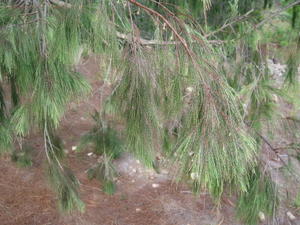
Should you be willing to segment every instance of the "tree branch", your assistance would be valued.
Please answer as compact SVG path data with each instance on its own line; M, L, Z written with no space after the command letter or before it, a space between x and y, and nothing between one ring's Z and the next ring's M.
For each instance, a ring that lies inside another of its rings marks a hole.
M287 117L284 117L284 119L290 120L296 122L298 122L299 124L300 120L294 117L290 116Z
M278 153L277 151L278 149L273 147L271 143L268 141L266 137L265 137L254 129L247 123L245 123L249 128L253 130L256 135L268 146L271 151L273 151L282 163L287 169L290 173L290 174L294 176L297 182L300 183L300 179L298 175L293 172L289 167L289 166L284 160Z
M149 13L156 16L162 20L171 30L177 38L179 41L184 47L188 55L193 59L194 59L194 54L188 46L188 45L185 39L181 36L178 33L171 23L162 15L156 11L152 9L147 7L144 5L140 3L135 0L127 0L131 3L135 5Z
M273 13L271 13L266 17L268 18L266 18L254 26L255 29L257 29L257 28L262 26L263 24L267 22L272 18L280 14L286 10L297 5L300 5L300 0L298 0L284 7L279 9Z
M148 40L141 38L139 38L139 43L142 45L174 45L181 44L181 42L177 41L168 41L152 40ZM127 42L132 42L135 37L130 36L132 35L128 35L118 32L116 32L117 37L124 40L129 41ZM208 40L208 43L213 44L220 44L224 43L224 41L220 40Z
M206 35L203 36L206 37L206 38L211 36L223 30L228 27L233 25L234 24L243 20L249 16L254 10L253 9L249 11L245 14L236 18L231 22L230 23L226 23L220 28Z

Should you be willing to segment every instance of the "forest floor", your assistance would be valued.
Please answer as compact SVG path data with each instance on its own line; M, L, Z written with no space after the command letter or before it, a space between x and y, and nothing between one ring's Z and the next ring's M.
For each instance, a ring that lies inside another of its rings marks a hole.
M45 172L43 142L42 137L38 134L32 134L28 141L36 150L33 166L25 169L17 167L8 156L0 158L0 225L7 225L240 225L235 218L234 201L226 198L222 199L222 207L217 209L207 193L202 193L198 196L193 195L185 184L174 184L167 170L159 174L145 168L129 154L125 154L115 162L117 170L120 174L117 181L117 192L113 195L107 195L101 189L101 184L95 180L88 180L86 170L97 162L97 156L88 154L88 150L78 153L72 150L72 146L78 146L80 137L92 128L94 124L90 115L101 106L101 101L110 91L101 80L101 76L98 61L94 56L79 65L78 69L87 77L93 88L92 92L85 100L71 103L62 121L59 132L65 144L65 148L68 153L66 161L69 167L74 171L80 182L80 194L86 205L85 213L74 213L67 215L62 215L58 210L56 197L49 186ZM274 164L279 164L277 159ZM267 155L268 159L273 156Z

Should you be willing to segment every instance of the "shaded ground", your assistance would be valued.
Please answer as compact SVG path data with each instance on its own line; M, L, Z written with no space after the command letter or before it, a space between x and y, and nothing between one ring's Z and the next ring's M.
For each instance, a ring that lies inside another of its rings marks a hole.
M71 104L63 120L59 131L68 152L67 161L81 182L81 196L86 205L86 212L82 214L62 215L57 210L55 195L48 186L47 179L44 172L43 157L43 140L37 133L30 138L30 142L36 150L34 165L30 168L20 169L10 162L10 158L4 156L0 161L0 225L105 225L226 225L238 225L234 218L233 206L229 200L225 201L222 209L217 210L211 200L205 192L198 197L194 197L185 185L173 185L166 171L157 176L153 171L146 170L141 164L126 153L115 164L121 174L117 182L118 188L116 194L112 196L104 194L101 189L99 181L91 181L87 179L86 171L97 161L97 157L89 156L84 152L79 154L72 151L72 146L78 146L80 137L92 127L93 123L90 118L91 113L101 105L101 89L104 96L109 93L109 87L105 87L101 81L94 80L99 70L97 60L93 57L79 66L79 70L84 74L93 86L93 92L87 99L81 102Z

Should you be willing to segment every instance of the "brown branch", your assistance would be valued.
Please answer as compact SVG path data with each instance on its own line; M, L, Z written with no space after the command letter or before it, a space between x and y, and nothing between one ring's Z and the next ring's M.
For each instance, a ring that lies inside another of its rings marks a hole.
M188 18L193 23L199 25L198 27L203 35L205 33L201 26L195 21L195 18L190 15L187 14L180 11L180 10L176 4L168 3L162 3L155 0L149 0L152 1L154 3L158 4L158 5L168 13L169 13L169 15L173 17L179 24L181 24L181 20L167 7L166 6L166 5L170 5L174 7L178 10L177 14Z
M127 0L131 3L146 11L151 14L156 16L162 20L171 30L184 47L188 55L193 59L194 59L194 54L188 46L186 40L181 36L178 33L171 23L162 15L156 11L140 3L135 0Z
M289 149L300 150L300 145L298 148L294 143L290 143L290 144L285 145L287 146L277 147L273 149L277 151L278 150L288 150Z
M177 41L169 41L151 40L147 40L139 37L138 40L139 40L139 44L144 45L174 45L181 44L181 42ZM135 37L132 37L132 35L128 35L118 32L116 32L117 37L119 38L127 41L130 42L134 41ZM208 40L208 43L213 44L220 44L224 43L224 41L220 40Z
M200 65L197 61L195 55L195 54L192 49L190 49L185 39L180 35L179 35L177 31L169 21L162 15L156 11L152 9L147 7L140 3L135 0L126 0L129 1L131 3L144 10L149 14L153 15L157 17L163 21L166 25L172 32L182 45L183 45L184 49L189 57L191 58L193 64L198 71L202 71L200 69ZM201 59L215 72L215 70L214 65L209 62L204 58ZM220 78L219 76L214 73L211 73L211 75L215 78L213 79L219 80ZM177 23L181 23L182 22L175 17ZM171 12L170 16L174 16L175 15ZM208 90L209 93L210 91L210 89L208 88L204 90Z
M300 122L300 120L294 117L288 116L289 117L284 117L284 119L290 120L296 122Z

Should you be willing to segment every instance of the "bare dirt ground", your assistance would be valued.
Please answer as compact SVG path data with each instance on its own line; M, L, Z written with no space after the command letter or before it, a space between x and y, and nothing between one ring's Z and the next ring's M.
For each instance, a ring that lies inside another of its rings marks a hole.
M49 187L44 169L43 139L37 134L30 135L30 143L36 150L33 167L23 169L17 168L15 164L11 162L9 157L1 157L0 162L0 225L7 225L236 225L241 224L236 221L232 201L225 200L218 211L206 192L198 196L194 196L185 185L174 185L166 172L159 175L146 169L129 154L125 154L115 163L120 175L117 182L117 193L111 196L103 193L99 182L94 180L88 180L86 170L96 163L97 158L88 156L86 151L79 153L72 151L72 146L77 146L81 136L93 126L90 116L101 104L101 98L99 90L103 85L100 78L98 61L94 56L79 66L79 70L86 76L93 88L92 94L80 102L71 103L61 124L59 132L65 143L65 147L68 152L66 160L79 179L81 184L80 194L86 205L85 213L75 213L68 215L63 215L57 210L56 196Z

